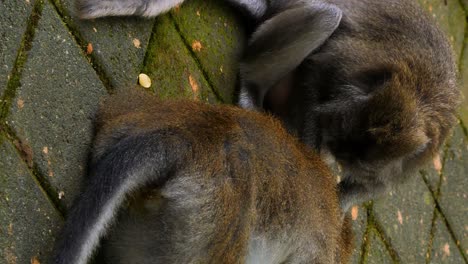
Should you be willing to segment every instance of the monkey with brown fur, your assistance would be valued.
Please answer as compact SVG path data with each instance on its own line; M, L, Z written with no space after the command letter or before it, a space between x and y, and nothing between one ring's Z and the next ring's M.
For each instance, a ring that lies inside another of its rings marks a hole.
M82 264L88 262L98 247L102 238L108 234L107 242L102 246L104 259L110 263L346 263L351 251L351 232L348 221L342 223L337 194L335 178L316 154L289 135L275 119L265 114L257 113L230 106L214 106L192 101L160 101L154 96L135 90L118 93L104 101L98 114L89 181L72 207L56 251L55 264Z

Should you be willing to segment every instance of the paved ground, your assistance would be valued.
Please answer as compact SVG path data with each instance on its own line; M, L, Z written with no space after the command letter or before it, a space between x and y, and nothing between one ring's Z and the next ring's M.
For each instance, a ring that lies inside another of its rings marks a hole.
M242 23L233 11L214 0L190 0L181 7L164 16L154 19L115 18L92 21L80 21L73 15L72 0L0 0L0 143L0 263L47 263L51 248L71 201L78 191L86 170L86 161L92 135L92 118L100 98L112 90L135 85L137 75L141 72L147 73L153 81L152 90L163 97L189 97L216 103L231 103L236 77L236 63L245 39ZM468 129L468 102L460 109L459 124L442 152L442 169L436 172L431 165L421 172L415 180L384 198L353 209L356 243L354 263L467 263L468 249ZM420 0L425 8L430 11L450 37L460 67L461 87L468 97L468 45L466 17L468 9L468 0Z

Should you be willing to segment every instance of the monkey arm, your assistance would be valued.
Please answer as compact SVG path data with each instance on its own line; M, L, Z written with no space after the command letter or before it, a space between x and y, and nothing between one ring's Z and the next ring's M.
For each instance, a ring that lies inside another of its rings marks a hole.
M121 206L131 192L150 184L160 185L166 181L170 170L187 152L186 144L181 143L182 140L172 133L166 133L162 132L128 137L123 139L109 149L91 168L92 174L86 188L76 201L68 217L55 252L54 264L83 264L87 263L98 246L101 238L106 234L109 227L114 221Z
M262 108L264 97L268 90L280 80L295 69L309 54L319 47L325 42L338 26L341 20L342 14L341 10L333 5L313 3L311 4L300 3L292 6L276 14L259 26L249 42L244 59L240 65L241 87L239 101L240 107L251 109Z

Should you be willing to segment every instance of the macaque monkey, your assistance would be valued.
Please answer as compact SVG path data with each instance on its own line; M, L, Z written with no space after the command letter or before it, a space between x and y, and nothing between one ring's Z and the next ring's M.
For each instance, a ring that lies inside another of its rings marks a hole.
M406 180L437 153L456 121L455 114L460 101L460 94L457 88L456 70L451 49L446 37L427 14L412 0L247 0L227 0L232 4L237 5L258 23L255 31L251 37L240 65L240 84L239 105L244 108L260 110L265 109L280 118L290 132L325 155L333 157L343 168L343 176L339 186L341 207L345 212L351 205L375 198ZM83 19L112 15L131 15L154 16L183 1L137 0L116 0L112 1L78 0L78 10Z
M97 116L96 133L91 160L89 181L73 205L56 249L55 264L79 264L88 263L103 237L107 236L106 242L101 246L106 263L253 263L346 263L351 251L351 230L348 218L343 222L337 194L335 177L314 151L300 143L284 129L279 121L266 114L248 111L232 106L214 106L193 101L160 101L154 96L134 89L117 93L103 102Z

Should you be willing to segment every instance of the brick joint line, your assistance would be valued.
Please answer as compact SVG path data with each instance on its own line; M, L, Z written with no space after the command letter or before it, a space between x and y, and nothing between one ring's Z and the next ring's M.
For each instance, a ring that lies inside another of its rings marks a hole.
M366 209L366 224L362 239L362 243L360 251L360 258L358 262L360 264L365 264L367 261L367 255L369 251L370 245L370 237L369 237L371 230L371 225L369 216L370 214L369 210L371 209L367 206L367 205L363 207Z
M440 195L440 186L442 181L441 179L439 183L438 190L435 191L438 193L434 193L426 176L422 174L423 181L425 182L426 186L431 194L431 196L435 204L435 209L439 215L439 216L444 223L454 243L461 255L465 262L466 263L468 263L468 260L462 249L460 244L456 242L459 241L453 229L440 205L438 200ZM443 175L441 172L440 177L442 180ZM444 157L444 161L445 163L445 159Z
M147 43L145 52L142 64L140 67L140 68L139 72L142 73L143 71L147 66L150 60L150 48L156 40L157 36L156 35L156 28L158 24L157 21L157 19L153 19L153 23L150 37L149 38Z
M466 140L468 140L468 129L461 118L459 117L458 119L459 123L464 135Z
M21 159L28 169L33 179L44 195L49 201L62 218L64 218L66 214L66 210L64 204L60 202L58 193L52 186L47 177L43 175L40 171L38 166L36 162L26 160L21 153L23 151L19 148L18 144L14 144L15 141L20 142L24 142L15 134L13 129L9 126L5 126L4 131L6 138L14 147Z
M397 252L394 248L391 242L391 239L387 236L382 227L382 226L378 220L373 209L373 202L371 202L369 206L368 213L369 224L370 224L372 229L373 229L384 245L389 254L392 259L393 263L397 264L402 263L401 259Z
M21 41L20 47L18 50L12 70L3 96L0 102L0 124L3 124L10 111L13 99L15 98L17 88L21 85L20 81L25 63L26 63L29 52L31 50L37 26L42 15L42 11L44 3L44 0L37 0L34 4L30 15L27 21L27 25Z

